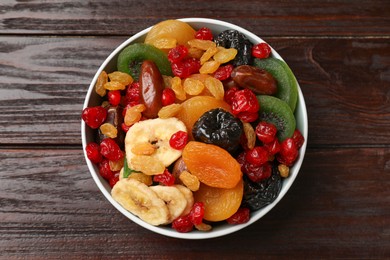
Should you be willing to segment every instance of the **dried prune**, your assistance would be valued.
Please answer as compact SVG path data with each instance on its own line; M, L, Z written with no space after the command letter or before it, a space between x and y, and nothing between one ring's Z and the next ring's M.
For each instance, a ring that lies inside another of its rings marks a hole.
M277 197L282 187L282 180L279 173L278 169L275 164L272 168L272 175L268 178L262 181L258 182L254 182L250 180L247 176L244 176L244 194L242 204L242 206L250 208L252 211L257 210L266 206L267 205L272 203Z
M234 152L238 148L241 136L243 132L243 126L241 121L228 112L220 108L216 108L206 112L196 121L193 127L192 133L195 140L202 142L216 145L230 152Z
M237 67L241 65L251 65L253 61L253 58L251 54L253 44L246 38L246 36L236 30L225 30L219 34L215 40L216 44L223 47L228 48L235 48L238 52L235 58L232 62L233 66Z

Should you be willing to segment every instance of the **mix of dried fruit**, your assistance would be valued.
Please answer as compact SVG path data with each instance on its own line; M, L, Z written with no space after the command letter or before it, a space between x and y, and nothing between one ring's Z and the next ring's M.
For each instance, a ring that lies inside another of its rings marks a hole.
M117 71L107 73L103 71L97 80L95 90L102 98L102 105L85 108L82 113L82 118L88 126L96 130L96 142L90 143L85 147L88 158L98 166L101 176L107 180L112 187L111 196L126 209L151 225L170 225L179 232L188 232L194 229L205 231L211 230L213 223L224 221L230 224L239 224L249 221L251 213L273 202L279 194L283 179L289 177L289 169L297 160L304 138L296 126L294 114L298 96L296 81L293 74L284 62L272 56L271 48L265 43L253 44L241 33L235 30L224 31L215 37L209 28L201 28L196 31L187 23L176 20L168 20L155 25L147 35L144 43L135 43L125 48L118 56Z

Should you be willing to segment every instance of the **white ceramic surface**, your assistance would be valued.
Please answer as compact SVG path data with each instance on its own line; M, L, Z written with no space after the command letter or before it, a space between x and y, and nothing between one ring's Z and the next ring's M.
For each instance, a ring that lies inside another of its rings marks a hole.
M204 239L218 237L233 233L250 225L258 220L272 209L285 195L293 183L297 176L304 158L307 142L307 140L300 149L300 155L294 166L290 170L290 176L283 181L283 185L280 193L276 200L271 204L257 211L252 213L248 223L237 225L222 224L214 225L212 231L204 232L195 230L189 233L181 233L177 232L170 227L159 227L153 226L143 221L126 210L111 197L110 193L111 189L109 185L100 175L97 167L92 163L88 159L85 152L85 147L89 142L93 141L93 133L91 129L87 127L82 120L81 126L82 144L87 165L92 176L98 187L111 204L124 215L134 222L145 228L162 235L178 238L187 239ZM90 106L100 105L100 97L95 93L94 88L98 75L104 70L108 72L116 70L116 62L118 54L127 46L136 42L143 42L144 39L151 26L131 37L116 48L102 64L96 73L89 87L84 104L84 108ZM236 25L218 20L202 18L186 18L178 20L184 21L192 26L195 30L205 26L211 29L214 35L227 29L235 29L246 35L247 38L253 43L265 42L261 38L246 30ZM307 113L304 98L301 90L298 84L299 95L297 107L295 113L298 128L306 140L308 136L308 124ZM272 48L272 55L277 58L281 59L283 58Z

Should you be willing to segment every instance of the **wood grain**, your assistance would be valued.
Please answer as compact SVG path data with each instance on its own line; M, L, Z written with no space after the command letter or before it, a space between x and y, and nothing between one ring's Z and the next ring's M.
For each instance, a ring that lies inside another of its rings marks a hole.
M5 114L0 120L0 144L80 144L80 115L88 86L100 65L113 49L126 39L122 37L89 37L85 38L67 37L4 37L0 42L0 69L5 72L0 75L0 109ZM313 39L265 38L282 55L295 73L304 95L309 117L309 145L336 145L340 144L359 145L373 144L378 145L389 144L390 136L390 44L387 38L375 39Z
M225 237L202 241L181 240L164 237L141 228L114 209L99 191L88 172L81 149L51 149L40 150L12 149L2 150L0 172L0 256L5 256L9 259L23 257L38 259L63 257L67 259L86 258L141 258L178 259L186 255L192 259L203 256L203 252L209 252L206 256L233 259L246 257L252 259L263 257L289 257L304 258L321 252L321 256L327 258L340 258L379 259L390 255L390 209L388 188L390 184L390 148L340 148L338 149L309 149L297 179L288 193L272 211L252 226ZM239 240L240 248L236 247Z
M234 1L211 1L200 0L183 2L179 1L171 1L160 4L159 0L145 1L108 1L104 0L92 1L65 0L51 1L26 1L4 0L0 5L0 34L47 34L62 35L67 34L76 35L131 35L162 20L189 17L200 17L220 19L243 26L259 35L268 36L327 36L331 35L346 36L389 35L390 29L388 25L390 20L389 16L390 8L389 2L385 0L365 1L357 3L353 1L327 1L320 4L316 1L260 1L248 0Z

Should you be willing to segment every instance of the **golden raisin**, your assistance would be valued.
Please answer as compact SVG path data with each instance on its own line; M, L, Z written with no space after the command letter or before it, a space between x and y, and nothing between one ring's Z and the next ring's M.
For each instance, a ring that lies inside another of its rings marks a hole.
M224 88L223 83L219 80L213 77L210 77L205 80L205 86L212 95L218 100L223 100L224 96Z
M127 86L117 81L111 81L109 82L108 82L104 84L104 88L108 90L124 90L126 87Z
M212 41L208 40L194 39L190 40L189 39L188 44L191 48L192 47L203 50L205 51L211 47L216 47L216 43Z
M289 176L289 167L283 164L279 164L278 167L279 172L281 177L286 178Z
M105 96L107 91L106 90L104 87L104 84L108 82L108 76L106 72L104 71L102 71L99 75L96 82L95 87L95 89L96 93L102 97Z
M165 106L160 109L158 113L158 117L161 118L168 118L176 116L180 111L182 109L182 105L181 104L173 103L173 104Z
M199 70L200 73L203 74L211 74L213 73L219 68L220 64L219 62L212 60L211 60L204 63Z
M220 63L224 63L228 62L232 60L236 57L237 53L237 50L233 48L225 49L227 48L222 47L218 47L218 52L213 56L214 60L220 62Z
M212 228L212 226L203 222L200 224L194 225L197 230L202 231L210 231Z
M152 144L148 142L144 142L146 143L139 143L134 145L131 150L132 153L138 155L149 155L153 154L156 150L156 147Z
M174 77L171 82L172 84L171 89L174 91L176 98L182 101L186 99L186 94L182 85L181 79L178 77Z
M250 123L244 122L243 123L243 128L245 136L247 140L247 146L249 149L253 149L255 147L256 139L256 135L255 131Z
M154 175L161 174L164 172L165 168L164 164L156 158L151 156L143 155L137 155L131 158L131 167L133 170L142 172L147 175Z
M191 78L186 78L183 83L183 87L185 92L190 95L198 95L203 91L204 87L204 85L200 80Z
M110 81L115 81L120 83L126 86L132 83L133 81L133 80L132 76L126 73L119 71L115 71L113 72L108 74Z
M109 160L109 164L110 170L116 172L121 170L124 165L124 161L123 159L119 159L121 160L113 161Z
M202 65L212 57L214 57L212 56L218 52L218 48L214 46L209 48L208 48L201 57L200 59L201 65Z
M199 179L194 175L193 175L187 171L182 171L180 174L179 178L185 186L189 188L192 191L196 191L199 189L200 183Z
M102 134L110 138L116 138L118 133L118 131L116 127L110 123L105 123L101 125L100 128L99 128Z
M125 125L130 126L134 124L139 121L142 117L142 116L141 112L145 111L146 108L144 104L139 104L137 105L136 105L127 109L125 114L124 121Z
M191 48L188 48L188 56L193 58L200 59L202 56L204 52L203 50L193 47L189 47Z

